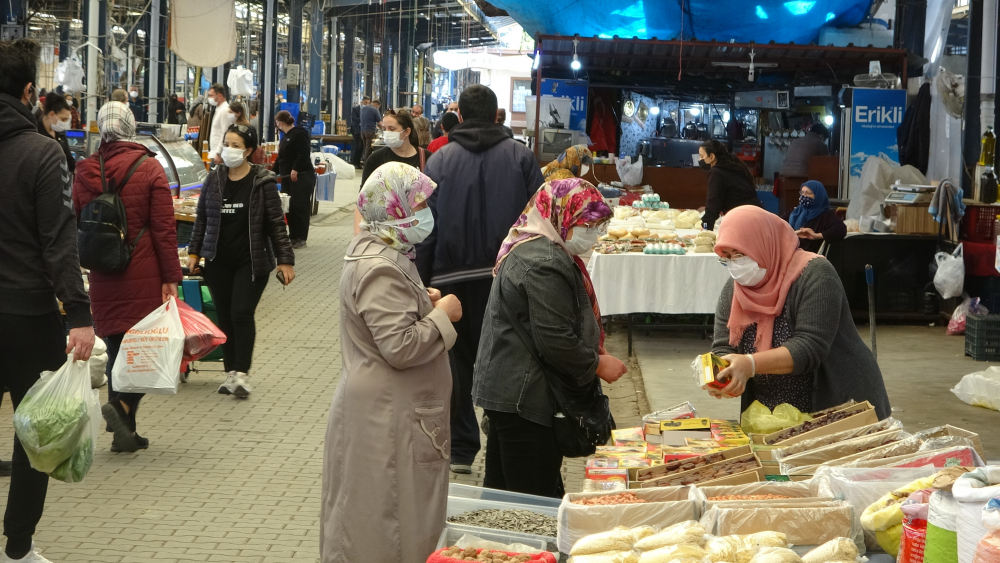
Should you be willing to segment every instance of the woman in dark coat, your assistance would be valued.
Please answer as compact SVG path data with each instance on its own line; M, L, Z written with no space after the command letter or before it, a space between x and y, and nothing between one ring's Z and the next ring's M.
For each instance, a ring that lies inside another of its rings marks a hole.
M131 168L142 156L146 157L118 193L126 210L128 230L127 241L138 240L127 269L117 272L90 271L90 296L96 333L106 341L108 352L107 376L109 381L109 401L101 410L115 437L110 450L131 452L148 447L149 441L136 433L136 412L143 393L116 393L112 372L125 333L172 296L177 297L177 286L183 277L177 254L176 225L171 191L163 168L149 149L135 142L135 120L128 105L118 102L108 102L101 109L97 118L102 141L99 151L77 165L72 196L77 217L86 205L102 194L101 163L103 158L106 179L120 185Z
M274 268L286 286L294 279L294 253L287 234L274 174L261 165L250 164L249 157L258 146L256 130L250 126L235 124L226 131L221 155L223 162L210 173L202 189L189 247L189 270L195 273L203 256L205 260L204 278L210 290L219 319L219 327L228 337L223 349L226 380L218 389L218 393L246 399L251 393L249 373L256 338L255 311Z
M167 108L167 123L172 124L180 124L186 122L184 103L178 100L176 93L172 93L169 97L169 102Z
M809 252L817 252L825 241L831 243L843 240L846 236L846 225L835 213L830 207L829 199L823 184L813 179L804 183L801 187L799 205L789 215L788 222L795 231L800 240L800 247Z
M741 205L764 206L757 196L755 183L750 171L745 164L729 152L725 145L715 140L710 140L703 143L699 150L700 159L699 166L708 172L708 191L704 215L702 220L704 228L711 230L719 216Z
M282 110L275 115L276 126L285 134L280 142L276 170L281 179L281 191L290 196L288 219L289 235L294 249L305 248L309 229L313 194L315 190L316 178L311 159L310 134L303 126L295 126L294 119L288 111Z

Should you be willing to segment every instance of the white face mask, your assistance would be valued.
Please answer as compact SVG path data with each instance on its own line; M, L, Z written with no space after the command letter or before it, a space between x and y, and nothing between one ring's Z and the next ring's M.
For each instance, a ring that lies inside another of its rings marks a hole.
M434 218L432 212L428 207L416 212L413 216L398 220L375 223L371 225L372 232L376 232L378 226L391 226L396 228L406 240L406 244L415 245L425 240L432 232L434 225Z
M599 229L588 227L578 226L573 229L573 237L569 240L565 241L565 246L567 250L571 255L576 256L581 255L594 247L600 235Z
M138 97L138 92L134 91L133 91L131 92L130 93L130 97L134 99Z
M221 157L226 166L230 168L235 168L241 165L245 159L244 151L240 149L231 147L226 147L222 149Z
M56 121L51 124L51 127L54 132L63 132L69 129L71 124L69 119L66 120Z
M208 102L211 106L215 107L218 106L219 102L213 97L209 97L211 98L208 98Z
M731 276L738 284L748 287L754 287L762 281L768 271L760 267L758 263L748 256L743 256L735 259L731 259L726 263Z
M399 132L385 131L383 137L385 144L390 148L398 148L402 146L403 142L402 133Z

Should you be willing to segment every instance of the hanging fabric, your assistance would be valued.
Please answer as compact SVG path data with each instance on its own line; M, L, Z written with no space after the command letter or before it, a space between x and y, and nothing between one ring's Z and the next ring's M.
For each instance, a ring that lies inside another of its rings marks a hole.
M230 0L172 0L170 14L169 47L178 57L193 66L216 67L232 61L236 58L237 39L236 26L236 3Z

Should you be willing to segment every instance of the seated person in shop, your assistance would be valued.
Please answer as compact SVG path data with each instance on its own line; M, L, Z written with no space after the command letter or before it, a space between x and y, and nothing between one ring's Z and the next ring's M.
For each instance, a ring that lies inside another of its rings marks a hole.
M791 178L808 178L808 163L810 158L814 156L825 156L829 154L827 143L829 133L826 127L816 122L805 136L797 138L791 142L787 150L783 164L780 171L780 176Z
M824 241L831 243L843 240L847 232L845 223L836 214L831 208L829 200L825 187L819 181L811 180L801 185L800 192L799 204L788 216L788 222L795 231L800 240L800 247L809 252L817 252Z
M829 261L813 253L802 250L794 230L779 217L759 207L746 205L735 208L726 217L714 248L734 280L726 282L720 295L715 318L713 353L728 361L730 365L719 373L719 379L730 383L721 390L705 387L716 398L740 397L743 412L756 400L771 409L782 403L788 403L803 412L813 412L842 404L852 399L859 402L870 401L880 420L890 416L891 410L881 371L871 351L859 335L840 277Z
M586 145L580 145L572 146L566 150L558 157L543 168L542 173L546 182L560 179L583 178L588 172L593 163L593 157L591 152Z

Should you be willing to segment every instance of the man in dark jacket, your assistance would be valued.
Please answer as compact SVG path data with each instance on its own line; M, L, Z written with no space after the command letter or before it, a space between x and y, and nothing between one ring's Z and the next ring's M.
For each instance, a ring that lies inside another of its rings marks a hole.
M365 148L363 144L361 125L361 115L362 107L370 104L370 97L366 96L362 99L361 104L352 108L350 127L350 132L353 137L351 156L351 163L358 169L362 168L362 162Z
M452 471L470 474L472 464L480 448L479 430L471 397L473 373L483 320L493 280L492 272L502 241L534 193L544 181L535 157L527 147L510 139L500 124L496 123L497 97L489 88L477 84L465 89L459 100L459 116L463 121L449 132L450 142L428 159L425 172L438 186L427 202L435 218L434 232L417 247L416 263L425 285L438 288L445 294L454 294L463 303L463 319L456 324L458 339L450 353L454 381L453 392L451 459Z
M77 250L76 219L73 212L71 177L63 151L54 139L38 134L29 106L35 89L40 46L29 39L0 43L0 167L4 172L3 188L0 192L0 341L5 342L4 369L0 371L0 388L8 388L15 410L42 371L57 371L66 361L71 349L76 360L89 360L94 343L90 304L81 275ZM31 539L43 512L48 476L32 468L20 440L15 436L12 473L4 522L4 534L7 538L6 557L15 560L38 557ZM66 314L65 325L56 299L62 302ZM70 329L68 346L63 329L67 323Z

